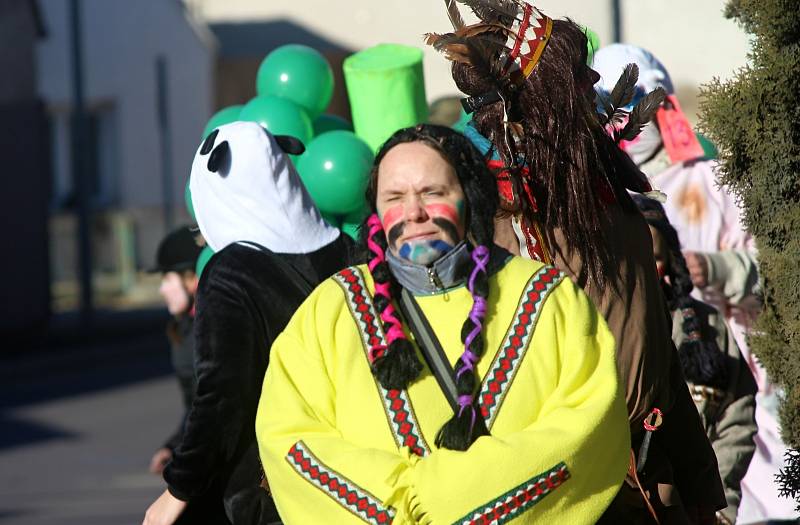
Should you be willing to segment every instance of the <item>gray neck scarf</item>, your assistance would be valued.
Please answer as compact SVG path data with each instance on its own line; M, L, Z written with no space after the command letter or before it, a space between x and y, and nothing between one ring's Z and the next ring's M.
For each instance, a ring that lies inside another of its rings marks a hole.
M418 295L429 295L441 292L448 289L463 285L467 279L470 266L470 253L466 241L462 241L451 250L429 266L416 264L394 255L390 249L386 251L387 262L393 275L401 285L412 293Z

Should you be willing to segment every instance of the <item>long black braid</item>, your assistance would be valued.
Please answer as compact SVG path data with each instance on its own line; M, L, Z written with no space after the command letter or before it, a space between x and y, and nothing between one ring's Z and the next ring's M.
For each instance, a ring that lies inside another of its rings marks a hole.
M468 238L474 246L471 255L474 262L468 286L473 297L473 306L470 314L462 325L461 338L466 348L456 366L456 383L461 409L441 428L436 438L437 446L454 450L465 450L480 436L489 434L477 406L477 391L479 380L474 366L485 350L482 326L489 294L487 264L494 234L494 217L499 203L494 178L485 165L485 160L465 136L445 126L421 125L396 132L383 146L376 157L366 195L373 212L376 212L378 166L383 158L398 143L421 142L439 152L454 168L466 200L466 227ZM384 230L374 227L377 216L375 213L367 221L361 228L361 239L366 248L369 239L385 253L388 246ZM387 262L374 263L371 270L376 283L388 283L392 297L399 293L399 285L389 270ZM381 384L390 379L406 380L406 384L417 376L418 370L412 374L406 373L411 367L398 365L383 365L392 370L400 370L402 378L382 373L377 359L372 366ZM382 313L391 306L391 298L375 297L375 307ZM401 353L392 352L392 344L399 344L399 339L389 345L389 351L383 357L383 363L401 359ZM405 340L402 343L411 345Z
M386 348L377 347L371 348L370 355L373 373L383 387L389 389L403 389L418 376L422 368L413 346L406 338L402 330L402 326L392 304L392 297L398 295L399 285L391 272L385 257L388 242L377 215L373 214L367 221L368 228L362 228L362 233L367 232L372 242L370 246L374 255L370 261L369 266L375 285L374 303L382 323L387 342Z
M669 251L669 259L666 274L669 278L669 285L662 278L662 283L670 310L674 311L680 309L682 316L682 327L684 339L678 350L679 357L685 377L693 383L718 388L727 387L727 369L724 355L720 350L715 338L703 335L713 333L706 320L698 317L694 307L695 301L690 295L694 287L680 245L678 234L667 218L664 209L659 202L636 194L634 200L648 223L660 233Z

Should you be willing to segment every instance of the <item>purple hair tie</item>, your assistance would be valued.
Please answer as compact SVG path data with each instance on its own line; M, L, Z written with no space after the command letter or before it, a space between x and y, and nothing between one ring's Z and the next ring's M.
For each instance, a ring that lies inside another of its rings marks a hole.
M475 263L475 267L474 267L468 282L468 288L470 292L473 292L475 279L480 271L486 272L488 268L489 254L489 249L483 245L478 245L472 252L472 258Z
M469 318L473 322L474 326L465 339L465 349L460 359L464 366L457 372L457 378L461 376L466 370L473 372L476 364L480 358L471 351L471 346L482 330L482 322L485 317L488 306L486 300L482 297L476 296L474 291L475 281L480 272L487 272L489 257L489 249L483 245L479 245L472 252L472 258L475 264L468 281L468 289L473 296L473 305L469 314Z

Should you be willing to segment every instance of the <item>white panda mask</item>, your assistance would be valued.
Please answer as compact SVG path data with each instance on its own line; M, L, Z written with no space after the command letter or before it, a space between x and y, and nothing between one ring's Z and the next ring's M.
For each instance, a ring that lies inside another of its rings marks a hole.
M290 137L275 137L255 122L235 122L219 127L208 136L195 154L190 175L190 189L196 217L201 232L210 247L217 252L229 245L241 241L250 241L261 245L276 253L302 254L316 251L339 237L340 231L324 221L303 184L293 164L281 148L279 141L291 153L302 152L302 143Z

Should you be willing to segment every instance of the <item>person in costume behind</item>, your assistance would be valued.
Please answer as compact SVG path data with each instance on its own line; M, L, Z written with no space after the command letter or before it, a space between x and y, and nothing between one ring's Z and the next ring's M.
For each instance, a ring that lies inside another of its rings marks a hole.
M657 118L646 126L637 140L621 142L622 147L649 177L653 185L666 193L668 197L664 205L667 214L678 233L695 290L693 295L721 311L759 386L756 408L758 427L757 450L743 481L739 520L748 523L785 519L797 519L798 515L792 500L779 497L775 476L782 467L786 447L780 437L777 409L778 392L755 357L750 353L746 335L761 307L755 242L742 224L740 209L726 187L717 183L717 161L707 158L676 98L670 76L663 64L647 50L631 45L614 44L601 49L595 57L594 66L602 76L597 88L601 95L609 90L610 80L627 63L636 63L640 69L638 92L661 86L669 95L656 114Z
M185 414L176 430L156 452L151 459L149 470L155 474L161 474L165 465L169 462L182 437L186 418L195 394L196 380L194 365L194 343L193 332L195 297L198 284L198 279L195 270L196 261L205 243L197 229L189 226L182 226L168 234L157 247L156 264L149 272L162 274L159 291L172 317L167 326L167 335L170 342L171 359L180 387Z
M707 157L688 120L681 110L668 72L657 58L644 49L629 44L614 44L597 51L593 66L602 75L595 88L599 97L608 97L615 77L629 63L636 64L640 73L635 91L639 94L661 87L668 95L657 111L655 119L645 125L641 133L633 140L620 142L621 146L641 170L649 177L651 184L668 195L664 207L680 237L686 261L694 284L698 291L695 295L724 312L732 311L726 315L740 344L745 344L744 333L759 310L760 302L756 292L758 277L755 243L742 224L740 210L726 188L717 184L716 173L718 162Z
M669 221L662 205L655 200L633 196L650 227L658 271L673 318L673 339L678 349L683 372L717 457L721 476L725 489L728 506L717 513L718 521L724 524L735 524L742 493L740 483L746 473L755 449L754 437L757 430L755 419L755 396L757 386L736 342L728 328L723 315L713 307L692 297L693 285L686 262L681 252L678 234Z
M227 519L236 524L267 524L280 520L263 480L255 438L254 425L264 374L270 358L269 348L297 308L318 283L347 265L352 243L338 229L328 226L319 214L286 153L301 154L304 146L292 137L274 137L257 123L235 122L214 130L200 147L193 161L190 186L199 228L215 253L205 268L199 284L195 330L198 375L197 394L189 414L184 438L163 473L169 487L147 512L144 523L172 523L180 516L185 523L223 523ZM219 517L206 512L207 506L224 507L225 514ZM278 413L285 408L275 405Z
M464 130L495 171L502 209L497 218L496 241L514 253L554 264L585 290L605 319L616 340L618 369L622 378L636 456L632 460L630 477L613 509L623 514L605 518L612 522L648 522L655 513L662 522L713 521L715 511L726 503L712 450L684 382L670 333L668 315L655 271L650 233L627 191L650 192L648 181L606 133L596 109L592 86L599 76L587 66L587 38L582 28L570 20L554 20L522 1L465 0L481 21L467 27L455 3L445 1L455 32L429 35L427 41L453 61L452 74L458 88L469 96L463 102L474 117ZM662 94L657 92L645 98L631 117L625 135L635 135L639 124L648 121ZM625 98L630 82L623 78L619 93ZM645 428L655 433L645 446ZM645 427L645 417L652 423L663 423Z
M511 255L493 244L493 222L497 198L493 180L480 155L461 134L441 126L421 125L396 132L378 152L367 196L373 213L363 225L362 237L371 257L369 264L346 269L320 285L299 309L273 347L256 422L260 453L280 514L286 523L481 523L485 522L542 523L555 520L573 524L594 524L616 493L625 473L629 443L628 427L614 362L614 341L606 325L584 293L555 268Z

